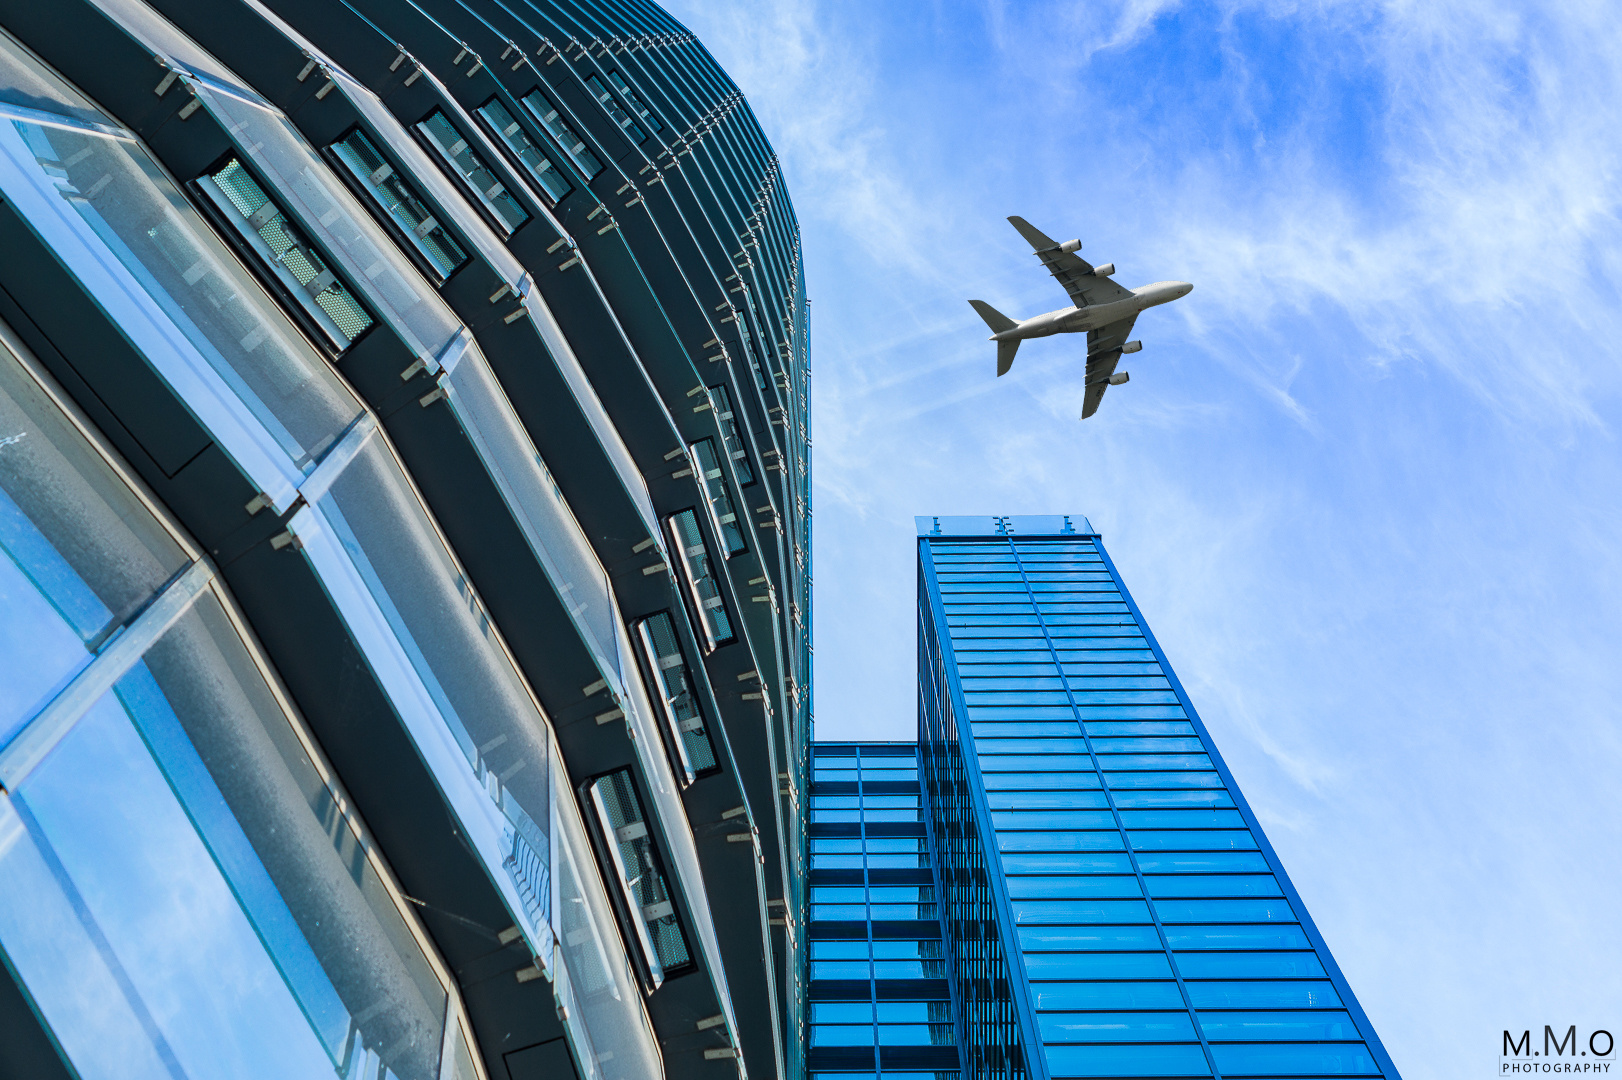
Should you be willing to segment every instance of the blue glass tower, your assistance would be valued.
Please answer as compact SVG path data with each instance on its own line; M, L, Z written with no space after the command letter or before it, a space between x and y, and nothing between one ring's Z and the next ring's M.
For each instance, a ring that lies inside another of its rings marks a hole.
M917 747L912 743L817 744L813 761L813 807L811 824L809 1064L813 1077L885 1076L893 1080L957 1080L961 1060L937 901L938 886L929 851L918 776Z
M1398 1075L1088 520L1079 517L919 518L920 763L924 801L940 876L955 1007L968 1074L1038 1078L1155 1076L1240 1078Z

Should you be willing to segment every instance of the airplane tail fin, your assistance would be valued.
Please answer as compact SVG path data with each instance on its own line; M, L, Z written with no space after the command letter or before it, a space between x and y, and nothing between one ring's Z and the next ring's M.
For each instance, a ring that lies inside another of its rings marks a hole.
M1018 339L999 341L997 358L998 368L997 373L999 377L1007 373L1010 369L1020 343Z
M969 300L970 304L995 334L1014 328L1018 325L1016 321L1007 317L985 302L977 300ZM1010 369L1019 345L1019 340L998 341L998 376L1005 374Z
M970 304L986 323L993 332L997 333L1012 329L1018 325L1016 321L1004 315L987 303L977 300L969 300Z

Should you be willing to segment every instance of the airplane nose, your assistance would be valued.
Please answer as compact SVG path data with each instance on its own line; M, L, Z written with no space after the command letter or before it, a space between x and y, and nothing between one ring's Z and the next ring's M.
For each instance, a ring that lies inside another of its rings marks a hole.
M1186 295L1191 291L1193 287L1192 283L1180 282L1176 286L1175 297L1179 298Z

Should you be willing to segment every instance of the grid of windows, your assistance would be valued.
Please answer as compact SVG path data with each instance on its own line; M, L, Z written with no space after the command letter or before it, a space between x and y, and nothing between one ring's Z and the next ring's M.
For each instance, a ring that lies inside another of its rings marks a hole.
M970 746L996 845L1040 1043L1050 1076L1381 1076L1377 1061L1271 864L1216 767L1202 730L1189 718L1109 566L1091 538L928 541L933 596L968 713L950 733Z
M811 984L806 1037L813 1077L843 1080L958 1080L958 1049L936 898L936 885L921 818L916 749L912 744L818 744L813 761L809 958Z
M968 763L960 750L945 665L926 589L921 589L919 674L921 758L945 896L946 920L957 986L965 1065L973 1075L1018 1080L1028 1077L1026 1036L1017 1016L1019 1000L1011 989L1009 926L993 892L996 853L976 810Z

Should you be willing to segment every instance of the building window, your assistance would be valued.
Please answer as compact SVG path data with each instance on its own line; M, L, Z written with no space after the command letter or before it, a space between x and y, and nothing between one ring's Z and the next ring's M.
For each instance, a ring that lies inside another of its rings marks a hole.
M733 466L742 487L751 485L756 481L737 422L730 395L725 385L716 385L709 388L728 457L734 462Z
M618 71L610 71L607 78L622 95L636 113L652 131L656 132L662 129L662 125L639 96L629 85Z
M605 110L633 143L641 143L647 136L630 116L621 108L608 89L595 74L588 74L585 79L587 87L603 106Z
M432 269L437 282L442 282L467 261L467 253L436 219L405 178L387 161L368 137L358 127L329 148L377 208L384 212L385 221L404 234L411 246Z
M744 552L747 547L737 520L734 504L728 493L721 463L712 439L704 438L693 442L692 449L696 464L702 476L714 525L726 548L728 557Z
M637 623L637 635L646 665L652 673L659 692L660 706L680 768L690 784L698 775L716 768L715 753L671 616L660 612Z
M589 181L602 171L603 165L559 113L557 109L539 90L531 92L522 99L524 104L569 156Z
M587 793L610 858L615 884L628 911L630 927L645 961L650 989L661 985L666 975L691 964L691 954L673 904L672 896L649 830L648 820L634 786L629 768L614 771L588 784Z
M573 188L562 173L534 143L518 122L499 100L492 98L477 110L499 139L527 170L554 203L565 197Z
M450 168L452 172L466 183L497 224L504 236L509 235L531 217L441 111L435 111L414 128Z
M375 321L318 251L234 155L217 168L197 179L196 184L260 260L266 270L298 301L302 310L340 352L348 346Z
M694 510L684 510L667 519L667 525L678 554L678 562L688 593L705 633L707 648L711 650L734 641L735 637Z

